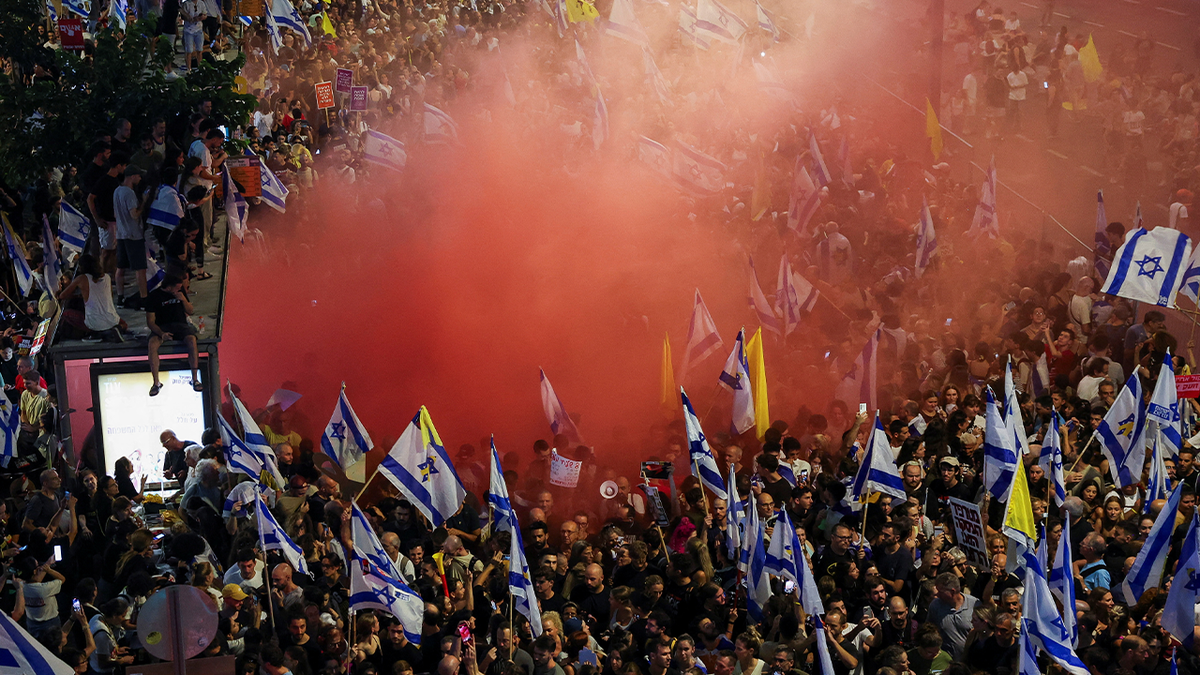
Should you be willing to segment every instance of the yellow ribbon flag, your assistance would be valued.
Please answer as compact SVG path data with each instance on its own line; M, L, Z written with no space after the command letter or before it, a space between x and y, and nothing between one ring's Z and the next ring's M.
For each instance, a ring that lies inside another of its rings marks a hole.
M761 326L746 345L746 354L748 362L755 412L756 434L759 439L763 438L766 430L770 427L770 420L768 406L767 381L766 377L762 343L762 331Z
M1089 33L1089 38L1087 44L1079 50L1078 56L1086 82L1094 82L1102 78L1103 72L1103 67L1100 62L1097 49L1094 43L1093 37Z
M588 22L598 18L598 12L594 6L585 0L566 0L568 20L572 23Z
M935 161L939 160L944 146L941 132L941 128L935 110L927 97L926 102L926 135L930 140L930 147Z
M764 161L761 148L755 148L755 177L751 199L751 221L757 221L767 212L771 204L771 188Z
M1017 469L1013 479L1013 484L1006 509L1003 529L1004 533L1010 536L1024 537L1026 545L1033 546L1037 539L1037 532L1027 480L1023 462L1018 451L1017 456Z
M337 34L330 20L325 12L321 12L321 28L323 32L336 38Z
M671 346L669 339L669 332L664 338L660 379L661 383L660 406L663 413L669 419L674 417L681 404L676 384L673 370Z

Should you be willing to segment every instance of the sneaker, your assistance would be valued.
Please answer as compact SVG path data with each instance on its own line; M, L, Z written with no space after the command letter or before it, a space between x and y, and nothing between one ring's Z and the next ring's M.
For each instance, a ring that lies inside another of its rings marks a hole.
M119 307L126 307L126 298L122 295L117 295L115 304Z

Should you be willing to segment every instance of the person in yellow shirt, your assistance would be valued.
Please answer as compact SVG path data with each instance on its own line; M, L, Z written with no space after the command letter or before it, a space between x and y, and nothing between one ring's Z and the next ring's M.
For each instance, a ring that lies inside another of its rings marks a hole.
M31 370L24 375L26 386L19 399L20 423L20 431L17 443L18 456L28 456L36 454L36 442L39 432L39 426L43 415L50 409L51 405L40 384L41 380L40 374L35 370Z

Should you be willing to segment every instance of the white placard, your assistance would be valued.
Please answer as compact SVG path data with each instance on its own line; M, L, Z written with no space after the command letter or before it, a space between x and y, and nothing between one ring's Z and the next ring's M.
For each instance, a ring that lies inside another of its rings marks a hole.
M578 484L579 476L582 465L582 461L571 460L562 457L556 452L552 452L551 458L550 477L550 482L552 485L569 488L575 488Z
M983 522L979 506L953 497L949 497L958 546L964 551L970 562L985 568L990 564L985 546Z

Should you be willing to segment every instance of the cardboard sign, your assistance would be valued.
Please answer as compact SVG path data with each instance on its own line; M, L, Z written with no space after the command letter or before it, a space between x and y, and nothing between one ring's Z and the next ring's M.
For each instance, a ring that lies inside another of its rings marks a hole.
M241 0L236 3L238 15L248 17L263 17L265 13L265 4L260 0Z
M1195 398L1200 397L1200 375L1175 375L1177 394L1179 398Z
M82 51L84 48L84 40L82 19L78 18L63 18L58 21L58 30L62 49L70 51Z
M552 452L551 456L550 479L550 483L556 486L570 488L575 488L578 486L579 476L582 465L581 461L572 460L564 458L556 452Z
M352 86L350 93L350 110L353 112L366 112L368 103L368 86Z
M34 337L34 341L30 349L29 355L31 358L35 356L42 350L51 320L52 319L46 319L39 323Z
M981 568L987 568L990 564L985 545L984 531L981 513L979 506L953 497L949 498L958 546L966 553L968 560Z
M225 167L230 173L231 177L239 187L239 192L245 197L260 197L262 192L261 165L256 157L229 157L225 163Z
M353 71L345 68L338 68L336 71L336 82L335 91L339 93L350 94L353 80Z
M318 109L328 109L334 107L334 94L333 83L326 81L315 84L315 87Z

